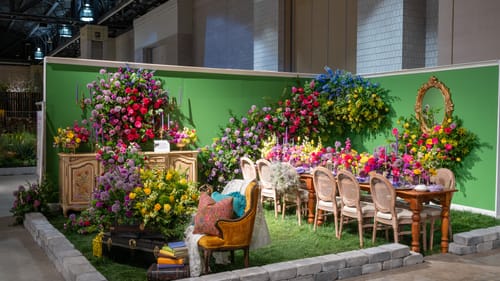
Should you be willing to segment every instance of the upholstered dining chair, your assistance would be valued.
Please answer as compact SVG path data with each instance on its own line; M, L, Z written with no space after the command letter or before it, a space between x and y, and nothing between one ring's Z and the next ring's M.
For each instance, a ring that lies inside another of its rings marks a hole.
M427 214L427 220L430 225L429 249L432 250L434 242L435 223L441 219L442 208L439 201L435 201L430 204L425 205L423 209L423 213ZM436 175L432 177L432 181L436 184L442 185L444 190L454 190L456 187L456 183L454 173L450 170L446 168L440 168L436 170ZM452 232L451 220L450 218L449 227L449 237L453 237Z
M280 198L275 186L273 184L271 180L271 164L268 160L264 159L258 159L256 162L258 177L259 175L259 182L261 186L261 201L268 200L272 200L274 207L275 218L279 217L278 216L278 211L280 207Z
M395 243L399 243L399 236L406 234L412 234L411 230L403 231L401 227L407 225L411 226L413 219L412 221L413 212L408 209L396 207L396 192L394 188L387 178L379 174L375 174L370 177L370 193L371 193L375 209L375 213L373 226L372 243L376 242L375 241L378 223L391 227L392 227L394 234L394 239ZM425 214L421 214L422 230L424 245L423 244L424 251L427 249L425 241L426 241Z
M245 190L246 207L243 216L236 219L217 219L216 226L220 232L220 236L214 235L205 235L200 238L198 242L198 246L203 252L203 269L204 273L209 273L209 260L212 255L212 252L219 251L230 251L231 255L231 261L234 262L234 250L243 250L244 254L244 266L249 267L249 251L260 195L260 187L256 179L249 182Z
M282 219L284 219L287 207L296 207L296 213L298 220L298 225L301 225L302 217L304 213L307 209L305 206L308 201L308 192L303 181L297 180L295 185L286 187L286 191L280 194L282 201ZM280 164L282 165L282 170L287 178L291 178L298 179L300 178L297 172L296 168L289 163L284 162Z
M242 173L244 181L245 180L252 180L257 178L257 173L256 169L255 164L250 158L246 157L241 157L240 160L240 169Z
M332 214L334 218L334 222L335 236L339 238L338 224L340 204L340 197L337 197L337 184L335 178L330 170L324 167L319 166L314 169L312 173L314 186L316 195L316 202L313 231L316 231L317 227L319 213L321 209L324 216L328 214Z
M370 202L366 202L361 200L359 184L354 175L350 172L346 170L340 170L337 175L337 181L339 192L341 198L339 238L341 238L343 226L349 219L356 219L358 223L358 230L360 243L360 247L363 248L364 244L363 234L365 228L373 227L373 219L375 210L373 204Z

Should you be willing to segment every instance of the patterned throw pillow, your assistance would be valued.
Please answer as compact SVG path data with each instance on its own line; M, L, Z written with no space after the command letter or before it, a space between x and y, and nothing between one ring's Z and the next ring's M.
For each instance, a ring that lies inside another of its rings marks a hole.
M238 218L242 216L243 216L245 210L246 204L246 199L244 195L243 195L239 192L234 192L227 194L222 194L216 191L212 193L211 198L213 199L217 202L229 197L233 197L233 211L237 219Z
M193 233L196 234L204 234L217 236L221 236L220 231L215 227L216 222L220 219L228 219L232 218L233 212L233 208L232 197L226 198L218 202L212 199L206 192L201 193L197 212L195 216L194 228Z

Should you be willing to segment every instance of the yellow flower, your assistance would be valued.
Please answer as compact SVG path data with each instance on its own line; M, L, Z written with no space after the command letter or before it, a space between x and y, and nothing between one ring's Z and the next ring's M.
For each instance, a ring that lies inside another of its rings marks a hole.
M130 192L129 195L129 199L133 200L134 199L136 198L136 193L132 192Z
M161 205L158 203L157 202L154 206L154 210L157 211L159 211L161 209Z
M183 185L187 184L187 180L185 178L181 178L179 181L179 183Z
M171 205L169 204L164 204L163 206L163 210L166 214L167 213L171 210Z
M67 131L66 136L67 138L72 139L74 137L74 133L70 130L71 131Z
M172 195L170 195L169 199L172 204L175 200L175 197Z
M414 169L413 173L416 175L420 175L421 173L420 169Z
M144 188L144 192L146 195L150 195L151 193L151 189L149 188Z
M456 160L457 162L461 162L461 158L459 157L457 157Z
M171 180L173 176L173 175L170 170L167 172L167 175L165 177L166 180Z

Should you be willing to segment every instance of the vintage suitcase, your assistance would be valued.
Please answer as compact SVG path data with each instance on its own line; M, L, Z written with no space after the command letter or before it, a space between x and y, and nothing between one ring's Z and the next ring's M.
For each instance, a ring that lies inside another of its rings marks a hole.
M189 277L190 275L189 265L186 264L180 267L159 269L156 263L154 263L148 268L147 273L147 280L150 281L158 281L173 280L185 278Z
M140 267L146 268L153 263L155 263L160 249L167 244L163 236L155 234L136 232L108 232L104 234L102 241L102 254L119 263L123 263Z

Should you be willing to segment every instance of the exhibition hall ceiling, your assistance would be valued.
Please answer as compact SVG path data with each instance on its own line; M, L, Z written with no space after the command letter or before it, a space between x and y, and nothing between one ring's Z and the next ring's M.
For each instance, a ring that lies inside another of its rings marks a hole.
M108 37L116 37L133 28L133 20L143 15L169 0L0 0L0 63L7 63L32 64L41 62L39 57L35 58L35 53L38 49L44 55L64 57L79 57L80 53L79 31L81 27L87 24L103 25L108 27Z

